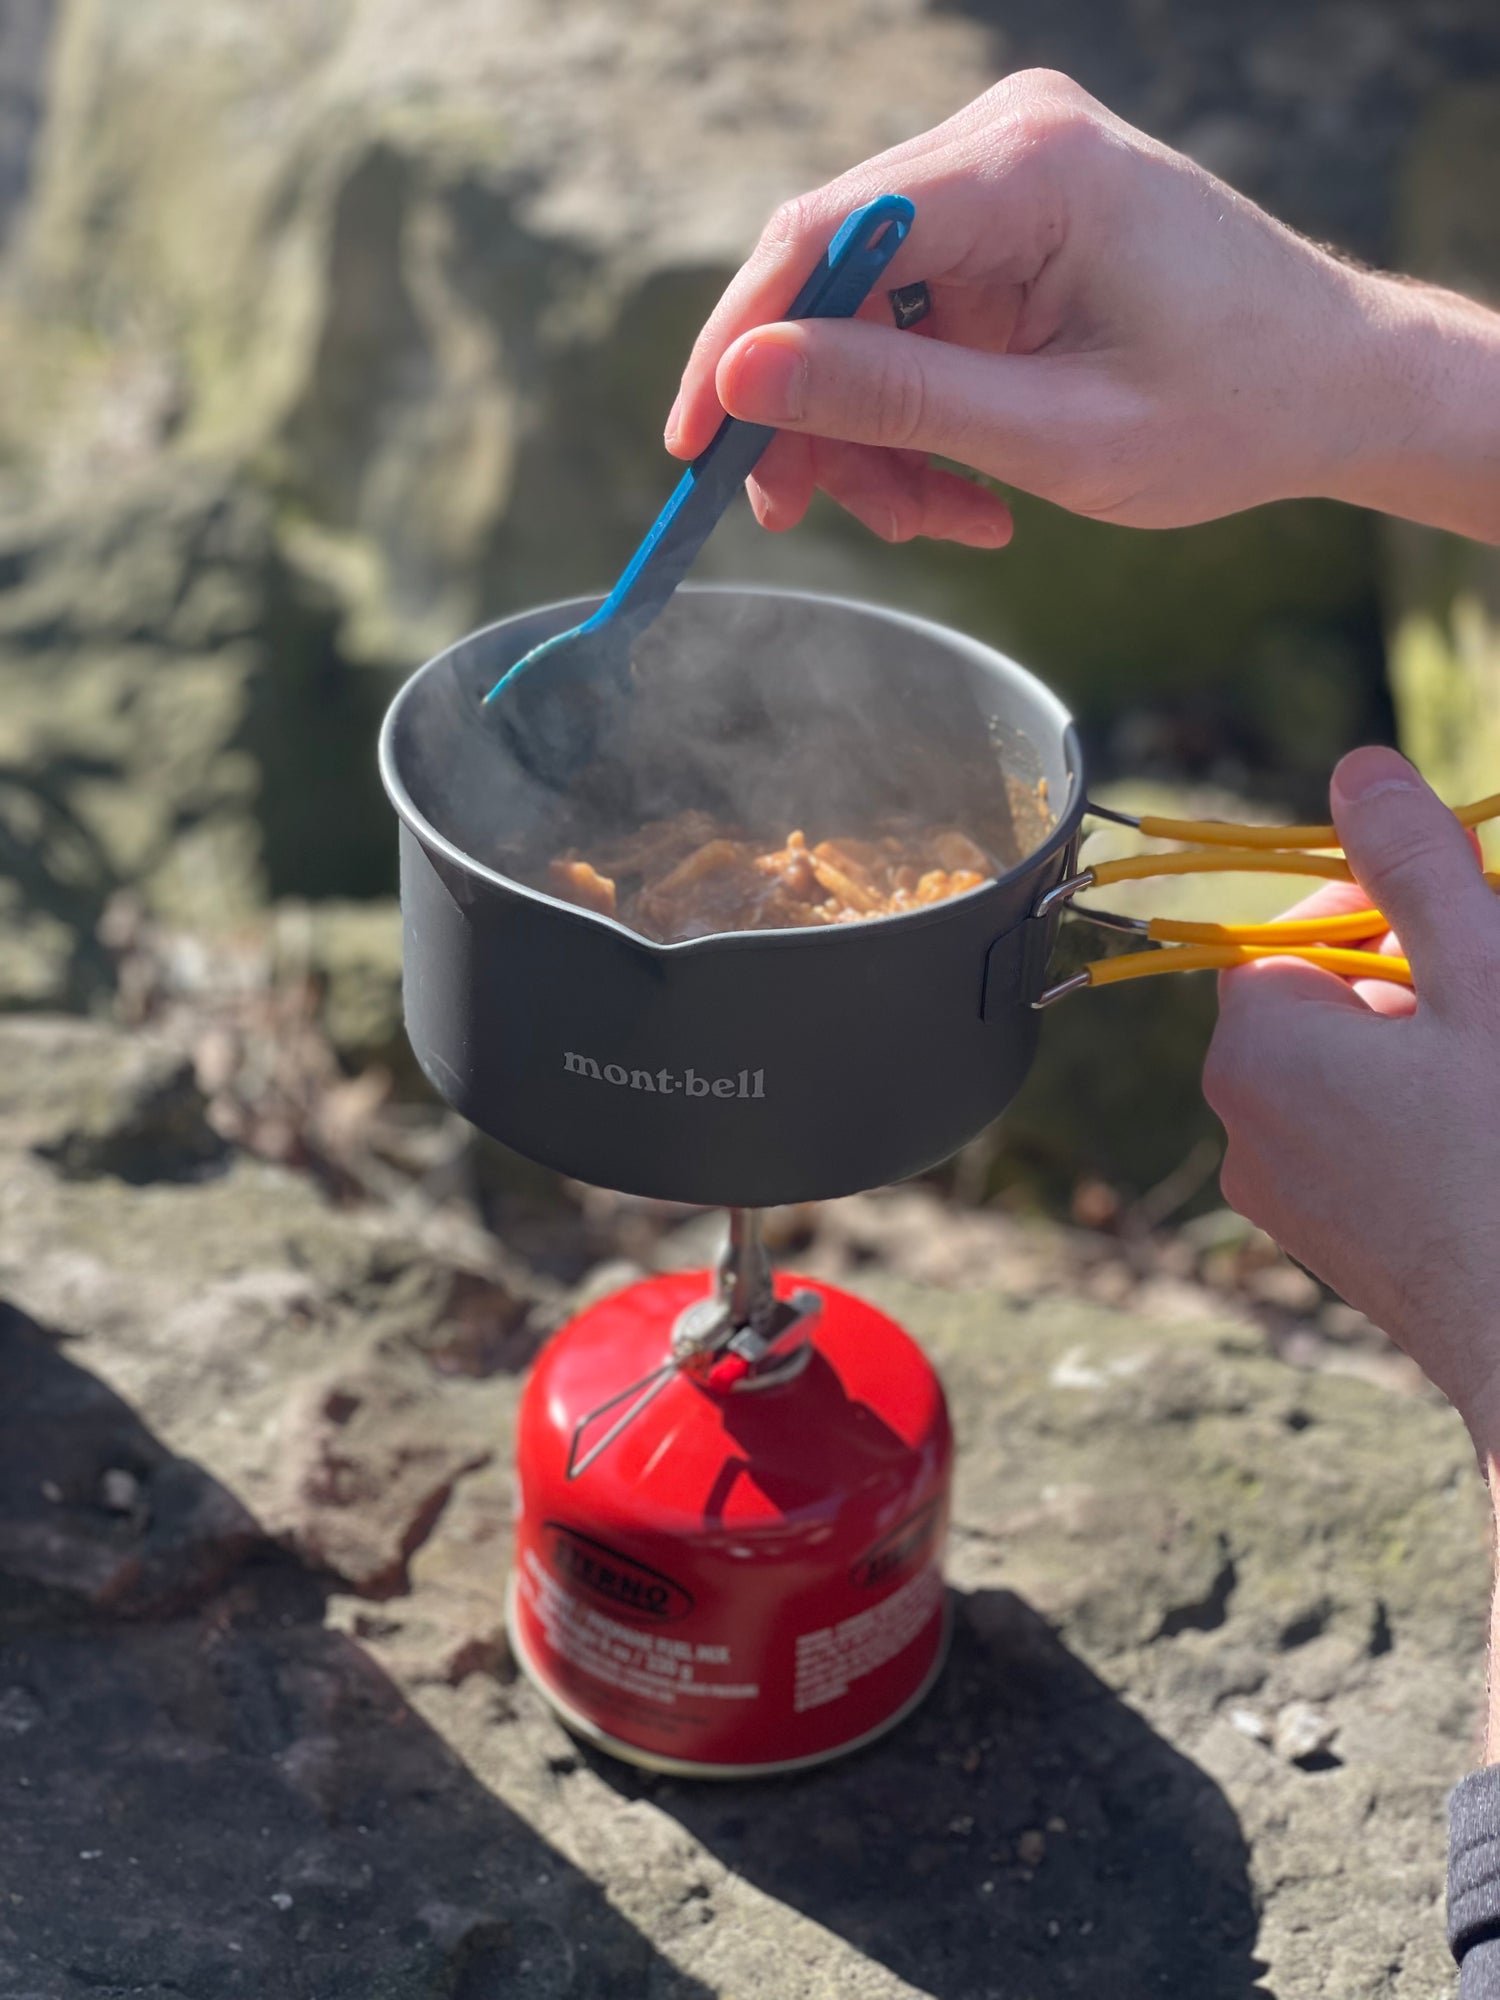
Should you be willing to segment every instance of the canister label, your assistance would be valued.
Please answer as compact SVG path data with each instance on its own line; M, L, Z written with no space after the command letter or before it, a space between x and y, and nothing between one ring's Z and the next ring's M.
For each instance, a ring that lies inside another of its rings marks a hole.
M935 1498L891 1530L870 1548L849 1570L850 1582L861 1589L888 1586L930 1550L942 1511L940 1501Z
M798 1714L820 1707L849 1693L855 1684L891 1661L920 1635L942 1603L944 1587L939 1571L930 1567L867 1610L834 1624L802 1634L796 1641L793 1705Z
M600 1599L655 1622L675 1622L693 1610L693 1595L666 1575L602 1543L552 1520L543 1525L554 1570Z
M753 1700L761 1693L758 1684L738 1680L730 1646L694 1641L624 1623L574 1594L544 1566L534 1550L527 1548L521 1563L521 1591L553 1656L599 1684L659 1709L672 1710L681 1705Z

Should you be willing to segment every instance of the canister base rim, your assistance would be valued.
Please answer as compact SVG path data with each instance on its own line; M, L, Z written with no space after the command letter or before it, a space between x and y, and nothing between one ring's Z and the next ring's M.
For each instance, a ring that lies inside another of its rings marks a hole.
M945 1666L950 1647L953 1623L951 1592L944 1591L938 1643L930 1667L915 1691L882 1722L850 1739L809 1755L777 1761L722 1764L681 1759L651 1752L623 1741L578 1712L550 1686L522 1637L516 1611L516 1581L513 1573L507 1584L505 1622L512 1653L523 1674L570 1733L619 1760L656 1774L706 1780L732 1781L786 1775L825 1764L866 1747L900 1725L928 1696Z

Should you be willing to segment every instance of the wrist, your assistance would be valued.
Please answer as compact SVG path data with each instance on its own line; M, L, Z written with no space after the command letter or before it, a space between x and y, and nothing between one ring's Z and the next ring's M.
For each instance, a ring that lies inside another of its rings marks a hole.
M1324 490L1331 497L1482 540L1500 542L1500 314L1437 288L1376 274L1348 273L1351 311L1348 344L1337 357L1339 382L1334 403L1333 437Z

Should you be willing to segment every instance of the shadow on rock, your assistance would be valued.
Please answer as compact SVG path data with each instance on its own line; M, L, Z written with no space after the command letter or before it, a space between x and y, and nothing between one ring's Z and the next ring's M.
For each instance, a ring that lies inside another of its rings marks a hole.
M0 1305L0 1886L0 1992L24 2000L97 2000L101 1993L176 2000L490 2000L503 1993L552 2000L707 2000L707 1989L671 1967L583 1876L483 1788L356 1645L323 1627L324 1584L269 1545L247 1512L199 1468L169 1453L118 1396L70 1360L56 1336Z
M912 1721L852 1760L792 1779L729 1785L696 1785L648 1777L593 1752L589 1760L607 1783L672 1815L738 1876L832 1930L932 2000L1267 2000L1252 1951L1256 1925L1245 1842L1231 1806L1217 1785L1115 1696L1020 1598L1004 1590L957 1596L953 1653L937 1689Z

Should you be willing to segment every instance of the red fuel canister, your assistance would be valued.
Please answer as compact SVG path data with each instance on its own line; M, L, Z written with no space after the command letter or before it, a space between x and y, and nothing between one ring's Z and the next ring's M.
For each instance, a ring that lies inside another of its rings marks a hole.
M519 1510L510 1606L511 1639L520 1664L571 1729L617 1755L648 1767L707 1777L786 1771L852 1750L893 1725L922 1698L942 1665L947 1621L941 1563L948 1521L952 1443L943 1390L924 1354L894 1320L846 1292L778 1275L777 1299L798 1298L809 1315L783 1363L766 1374L722 1364L701 1372L671 1366L673 1330L715 1284L711 1273L650 1278L602 1301L559 1331L538 1358L522 1402L517 1446ZM654 1370L664 1370L659 1390L600 1450L599 1419Z

